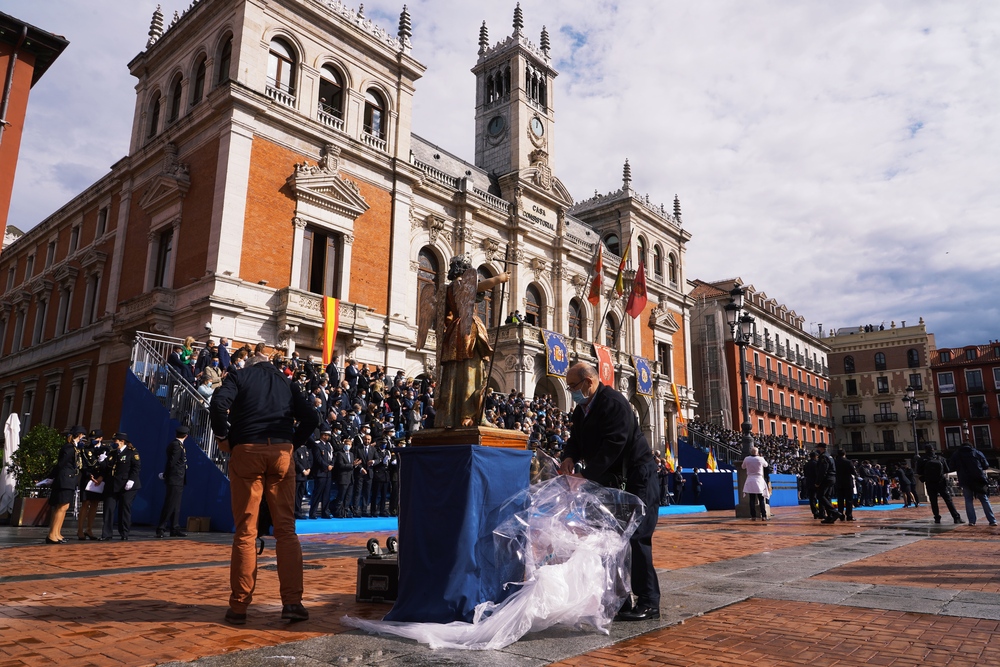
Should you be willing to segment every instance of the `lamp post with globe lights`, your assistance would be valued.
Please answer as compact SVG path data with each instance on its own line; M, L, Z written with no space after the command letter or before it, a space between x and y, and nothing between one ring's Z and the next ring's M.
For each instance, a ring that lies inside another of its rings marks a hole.
M744 289L737 284L730 292L731 300L725 307L726 319L731 331L740 359L740 367L742 398L742 438L741 445L742 457L750 456L750 449L754 444L754 440L751 434L751 424L749 410L749 396L748 373L746 365L746 349L754 338L756 331L755 318L744 310Z

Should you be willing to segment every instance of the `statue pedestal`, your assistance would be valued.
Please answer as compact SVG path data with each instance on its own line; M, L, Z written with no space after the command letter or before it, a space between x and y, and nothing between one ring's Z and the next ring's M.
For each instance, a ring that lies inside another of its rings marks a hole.
M412 434L410 444L414 447L427 446L474 445L527 450L528 435L518 431L482 426L447 428L440 428L423 429Z

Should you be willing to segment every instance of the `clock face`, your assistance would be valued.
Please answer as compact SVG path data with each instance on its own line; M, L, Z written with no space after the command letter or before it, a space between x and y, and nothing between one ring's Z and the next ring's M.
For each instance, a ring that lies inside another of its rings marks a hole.
M494 116L489 122L487 126L487 131L490 135L495 137L500 135L505 130L505 119L501 116Z
M544 132L544 127L542 121L537 117L533 117L530 122L530 127L535 136L539 137L543 136Z

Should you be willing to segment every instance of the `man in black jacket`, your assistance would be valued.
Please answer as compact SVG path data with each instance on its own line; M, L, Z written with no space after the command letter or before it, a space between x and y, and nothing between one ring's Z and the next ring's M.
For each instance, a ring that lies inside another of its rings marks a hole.
M816 480L817 498L825 517L821 523L835 523L838 518L845 518L845 515L834 508L831 499L835 489L836 479L836 467L833 459L826 451L826 443L818 443L815 448L818 454Z
M303 443L294 450L294 458L296 473L296 491L295 514L296 519L305 519L306 515L301 512L302 503L308 495L308 488L307 484L310 477L313 461L312 451L307 443Z
M105 475L104 519L101 540L111 540L114 520L117 515L119 533L122 541L128 541L130 532L132 503L141 485L139 480L140 472L140 458L138 453L129 441L126 433L117 431L112 438L113 446L105 462Z
M817 469L818 454L814 449L809 455L809 460L803 465L803 472L805 491L811 511L815 519L821 519L823 516L820 504L818 500L818 492L816 475Z
M310 506L309 519L316 519L318 511L320 517L326 519L332 518L329 505L330 501L330 483L334 460L334 452L330 441L332 433L331 429L324 428L321 432L320 439L312 444L312 475L314 482L313 492Z
M932 445L926 445L922 456L916 460L916 471L925 486L929 501L933 512L935 523L941 523L938 501L938 495L942 498L956 525L964 522L955 507L947 487L946 476L949 471L948 465L944 458L936 454Z
M158 476L166 483L166 494L156 533L157 538L163 538L165 531L169 528L171 537L186 537L186 533L181 530L180 519L181 500L186 479L186 471L187 467L185 445L190 430L185 426L180 426L176 429L175 437L167 446L165 470Z
M337 489L337 496L334 514L335 518L346 518L353 513L350 507L353 494L353 484L355 461L351 451L354 439L346 435L337 446L334 460L333 481Z
M839 510L841 520L854 521L853 512L854 487L855 483L855 471L854 464L846 458L846 453L845 449L840 449L835 460L835 480Z
M222 451L230 451L229 472L233 515L236 524L230 572L231 594L225 620L236 625L245 624L256 583L257 565L256 538L261 499L265 497L273 521L280 594L283 606L281 618L294 622L308 619L308 613L301 603L303 591L302 548L295 532L295 468L292 460L293 444L305 443L320 421L303 394L291 386L291 382L278 368L282 357L276 353L269 363L258 363L228 375L213 395L210 410L212 427Z
M987 495L988 481L985 471L988 467L988 463L983 453L973 447L970 441L964 441L960 447L951 455L950 464L957 474L958 482L962 488L965 501L967 518L970 525L976 525L975 499L979 500L990 526L996 526L997 522Z
M571 436L564 449L560 474L573 474L576 462L585 462L582 476L606 486L615 486L616 478L624 474L627 480L625 490L639 497L645 505L645 516L631 539L631 578L632 592L637 598L634 607L628 601L615 619L633 621L659 619L660 589L653 564L651 539L657 523L660 491L654 456L626 398L614 389L601 383L596 369L585 363L578 363L567 371L566 381L577 407L573 411Z

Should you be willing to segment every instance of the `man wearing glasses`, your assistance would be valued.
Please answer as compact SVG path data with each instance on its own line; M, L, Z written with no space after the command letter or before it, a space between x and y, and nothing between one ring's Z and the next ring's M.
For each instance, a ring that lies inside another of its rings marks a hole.
M624 474L625 491L640 497L646 507L645 516L630 540L631 552L631 578L632 592L636 597L634 607L629 600L618 613L616 620L635 621L659 619L660 592L652 558L651 540L658 518L659 484L654 456L627 399L618 391L601 383L596 368L586 363L578 363L568 370L566 380L576 406L572 418L570 437L564 448L560 474L573 474L577 462L586 463L581 474L586 478L609 487L618 487Z

